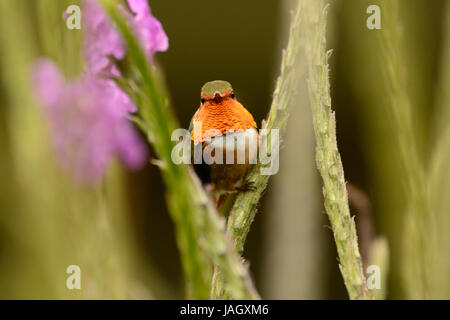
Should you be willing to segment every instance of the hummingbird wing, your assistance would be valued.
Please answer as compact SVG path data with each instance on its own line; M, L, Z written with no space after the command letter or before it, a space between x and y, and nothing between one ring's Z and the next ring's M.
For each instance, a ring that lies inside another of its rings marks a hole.
M211 167L202 161L202 163L200 164L195 164L194 161L194 141L191 140L191 162L193 165L194 170L197 175L203 184L208 184L211 180L210 178L211 174ZM194 128L194 120L195 120L198 113L198 109L190 121L189 129L188 130L190 134L191 134Z
M198 110L197 110L191 119L190 124L188 129L189 133L192 133L192 131L194 127L194 120L196 119L198 112Z

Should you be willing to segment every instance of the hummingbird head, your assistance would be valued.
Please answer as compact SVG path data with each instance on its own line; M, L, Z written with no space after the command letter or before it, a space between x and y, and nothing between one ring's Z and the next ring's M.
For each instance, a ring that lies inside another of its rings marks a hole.
M214 81L208 82L202 87L201 92L201 103L203 104L206 102L214 102L218 103L224 99L230 98L235 99L234 91L230 83L226 81L220 80L216 80Z
M201 105L195 114L191 123L192 125L191 138L195 144L205 141L205 139L219 135L227 134L229 132L245 131L250 128L256 128L256 124L251 114L245 108L235 97L233 89L230 83L222 80L208 82L201 88ZM195 123L202 123L200 133L194 134L194 127Z

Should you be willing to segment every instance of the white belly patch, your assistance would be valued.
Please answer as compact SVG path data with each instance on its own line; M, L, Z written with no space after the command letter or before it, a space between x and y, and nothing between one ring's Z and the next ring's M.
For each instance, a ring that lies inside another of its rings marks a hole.
M245 131L228 133L226 135L218 136L212 138L206 139L203 150L203 155L204 161L208 164L256 164L258 148L258 131L254 128L250 128Z

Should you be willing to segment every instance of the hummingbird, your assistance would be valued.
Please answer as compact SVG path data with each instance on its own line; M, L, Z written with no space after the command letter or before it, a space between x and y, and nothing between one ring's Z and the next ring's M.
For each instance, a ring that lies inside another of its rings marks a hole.
M234 90L229 82L220 80L215 80L202 85L200 97L200 105L192 118L189 129L191 136L191 142L194 147L201 144L203 154L207 148L213 149L211 155L215 156L217 151L222 152L223 161L212 161L209 165L203 162L199 165L194 163L194 169L204 184L217 196L216 200L219 208L219 199L223 196L239 191L252 189L252 186L246 184L244 180L245 176L252 164L256 163L256 154L259 140L256 123L251 113L237 100ZM246 157L243 159L238 156L239 152ZM230 161L228 154L232 155ZM256 148L251 149L251 145Z

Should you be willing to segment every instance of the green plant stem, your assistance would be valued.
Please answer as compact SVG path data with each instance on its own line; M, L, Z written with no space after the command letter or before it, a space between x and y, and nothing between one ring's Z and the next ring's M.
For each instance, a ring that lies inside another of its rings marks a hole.
M429 189L428 190L432 215L429 217L432 221L430 224L431 231L429 236L434 235L434 242L429 245L429 249L432 253L432 257L428 262L431 266L432 270L430 273L430 298L435 299L450 299L450 275L448 271L450 268L450 256L442 253L450 252L450 235L447 228L450 224L450 199L448 195L450 191L450 152L450 93L448 89L450 86L450 2L446 3L444 32L442 37L444 41L443 50L440 66L440 76L439 83L436 93L437 101L434 118L434 125L433 136L436 141L431 157L428 172Z
M154 70L148 64L145 56L139 44L117 6L117 1L102 0L104 7L122 34L128 47L126 60L118 63L122 73L122 78L116 80L130 96L138 107L139 113L135 120L147 135L159 159L155 162L160 167L167 190L167 201L170 213L175 224L177 241L185 274L188 284L188 298L209 299L212 267L211 260L223 270L224 284L234 299L255 299L259 297L250 279L247 267L241 262L225 232L225 221L220 218L211 201L205 193L198 179L190 167L173 163L171 159L171 153L173 145L171 134L178 126L165 94L165 90L156 79Z
M271 144L276 142L270 141L270 130L275 129L280 130L280 137L285 129L288 116L288 111L297 91L298 79L298 65L300 42L300 27L302 16L299 4L292 18L287 48L283 52L280 75L277 81L269 114L268 115L267 122L263 123L262 129L267 129L268 135L261 136L261 146L267 146L267 150L271 150ZM247 175L246 179L251 185L256 186L254 190L243 192L238 194L230 212L227 224L227 232L231 236L233 243L239 254L242 254L247 236L250 230L251 225L254 220L258 204L266 188L270 175L261 175L261 169L265 166L258 162ZM221 270L216 268L213 278L213 295L219 298L227 295L223 288L223 278L220 274Z
M287 47L283 54L281 65L281 72L276 85L270 110L267 121L261 128L268 130L277 129L284 131L289 114L288 110L297 90L296 88L298 76L297 71L298 50L300 45L299 41L300 25L302 16L299 5L291 22L290 34ZM256 213L259 201L267 185L270 175L261 175L260 171L263 166L262 164L256 164L247 177L247 181L256 186L255 190L239 193L231 211L227 226L227 230L232 236L233 241L239 253L242 253L247 235ZM271 142L266 136L262 136L262 145L267 145L267 149L270 150Z
M427 197L427 182L424 162L425 158L419 151L417 119L408 90L407 71L404 64L407 55L399 17L400 10L398 1L386 1L382 3L381 9L384 14L384 30L380 33L381 55L384 70L385 83L388 90L390 102L389 115L393 120L395 136L394 138L399 150L404 179L404 192L408 201L406 209L406 220L404 226L403 242L404 258L403 266L406 291L410 298L424 298L430 294L429 281L431 274L429 269L430 253L426 245L434 240L434 234L430 232L430 209Z
M342 162L338 151L336 139L336 126L335 115L331 108L328 59L332 51L326 51L326 28L327 8L321 0L302 0L304 7L304 21L302 39L305 49L306 60L308 65L308 82L310 105L312 110L314 131L316 142L316 163L323 181L324 204L333 232L339 258L339 265L350 299L369 299L373 297L367 289L358 246L355 224L350 214Z

